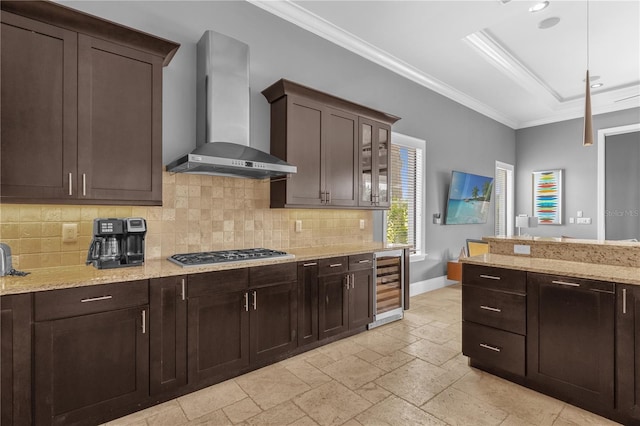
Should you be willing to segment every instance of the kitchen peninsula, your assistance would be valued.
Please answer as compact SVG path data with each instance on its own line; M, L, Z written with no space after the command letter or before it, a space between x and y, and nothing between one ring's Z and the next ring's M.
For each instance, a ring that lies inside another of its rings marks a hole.
M484 237L489 243L489 254L463 259L462 293L463 307L463 353L469 357L471 365L525 386L626 424L637 424L640 420L640 401L635 390L640 382L637 366L640 353L639 333L640 305L640 243L553 238L511 237Z

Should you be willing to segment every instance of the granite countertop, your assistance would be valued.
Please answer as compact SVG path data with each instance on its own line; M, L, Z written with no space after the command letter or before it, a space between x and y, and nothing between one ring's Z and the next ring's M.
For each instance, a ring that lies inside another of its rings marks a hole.
M499 267L542 273L563 275L572 277L599 280L636 285L640 285L640 268L570 261L506 255L489 253L477 256L464 258L459 261L470 264Z
M382 243L369 243L367 244L326 246L291 249L286 249L287 253L293 254L296 258L272 259L259 260L250 262L231 262L207 266L183 268L165 259L157 259L147 260L143 266L99 270L91 266L77 266L36 269L24 272L32 272L24 277L9 276L0 278L0 294L14 294L94 285L198 273L291 262L304 261L331 257L408 248L408 245L386 245Z

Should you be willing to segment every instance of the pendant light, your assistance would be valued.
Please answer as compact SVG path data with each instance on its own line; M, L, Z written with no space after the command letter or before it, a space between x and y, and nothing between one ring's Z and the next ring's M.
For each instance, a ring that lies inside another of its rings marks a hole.
M584 117L583 140L583 146L589 146L593 145L593 130L592 121L591 98L590 90L589 63L589 0L586 1L587 11L587 38L586 36L587 44L587 68L585 82L585 110Z

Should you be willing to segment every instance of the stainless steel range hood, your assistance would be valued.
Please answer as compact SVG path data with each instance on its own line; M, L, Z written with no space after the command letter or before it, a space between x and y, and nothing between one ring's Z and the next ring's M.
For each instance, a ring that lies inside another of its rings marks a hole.
M250 110L249 67L249 46L237 40L213 31L206 31L197 45L197 149L167 165L167 171L174 172L254 178L258 179L283 176L297 172L297 168L274 156L249 146Z

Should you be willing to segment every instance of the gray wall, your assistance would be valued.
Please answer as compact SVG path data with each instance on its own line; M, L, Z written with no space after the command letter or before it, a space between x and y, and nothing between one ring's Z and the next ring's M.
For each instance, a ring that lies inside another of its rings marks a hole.
M629 133L610 136L606 137L605 154L605 168L606 172L605 189L605 201L606 239L615 240L630 239L634 238L640 240L640 132Z
M583 119L575 119L557 123L523 129L516 131L516 167L515 174L516 188L516 213L532 214L532 182L531 173L537 170L564 169L564 183L563 224L541 226L526 231L533 236L566 236L593 239L597 238L597 222L596 218L597 208L597 143L589 147L582 147ZM594 136L601 129L626 125L640 122L640 108L627 110L593 116ZM589 225L568 224L569 217L575 217L578 210L583 211L584 217L590 217L593 222ZM631 185L638 186L638 181L629 181Z
M486 225L458 225L454 226L432 225L432 213L444 212L451 169L492 176L496 159L513 164L515 160L515 131L399 76L375 64L245 2L212 1L204 2L136 2L72 1L63 4L181 43L181 47L170 65L164 69L163 120L163 161L167 163L195 148L195 45L204 31L211 29L238 39L251 46L251 143L254 147L269 151L269 105L259 92L282 77L402 117L394 127L394 131L427 140L425 180L427 259L419 264L412 264L412 282L443 275L449 254L457 256L466 238L475 238L493 234L493 216Z

